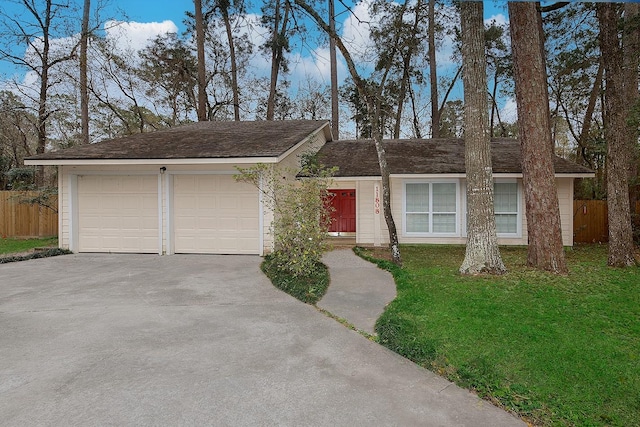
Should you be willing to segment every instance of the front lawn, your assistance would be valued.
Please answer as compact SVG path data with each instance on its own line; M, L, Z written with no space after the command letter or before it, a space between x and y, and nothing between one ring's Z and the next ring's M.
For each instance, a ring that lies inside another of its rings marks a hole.
M58 243L57 237L51 237L53 238L31 239L22 239L0 238L0 255L24 252L29 251L35 248L44 247L57 247Z
M526 268L526 248L500 248L509 273L499 277L462 277L457 271L464 257L464 246L402 246L404 267L399 269L385 263L395 276L398 295L378 321L376 327L381 344L444 376L538 425L640 426L640 268L613 269L606 266L606 246L579 246L567 252L570 274L565 278Z

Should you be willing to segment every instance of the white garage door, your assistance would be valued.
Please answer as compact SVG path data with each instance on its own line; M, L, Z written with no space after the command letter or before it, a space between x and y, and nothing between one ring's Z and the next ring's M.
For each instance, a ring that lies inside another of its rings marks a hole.
M257 189L249 184L236 182L232 175L174 175L174 249L176 253L241 254L259 254L259 202Z
M80 252L119 252L142 253L158 253L159 238L158 217L158 176L99 176L87 175L78 177L78 243Z

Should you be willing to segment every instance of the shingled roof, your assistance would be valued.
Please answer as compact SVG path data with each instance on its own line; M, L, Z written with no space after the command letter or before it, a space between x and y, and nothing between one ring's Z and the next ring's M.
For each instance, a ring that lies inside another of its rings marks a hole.
M327 139L329 139L328 121L303 120L291 121L202 122L146 133L137 134L87 145L79 146L29 157L28 160L81 160L104 159L176 159L278 157L316 131L327 125Z
M464 140L460 139L414 139L412 140L388 140L384 142L390 174L465 174ZM344 140L325 143L319 152L320 161L330 167L338 166L337 177L380 176L379 167L375 146L373 140ZM522 173L520 145L516 139L492 139L492 161L494 173ZM555 156L554 165L556 174L593 174L590 169Z

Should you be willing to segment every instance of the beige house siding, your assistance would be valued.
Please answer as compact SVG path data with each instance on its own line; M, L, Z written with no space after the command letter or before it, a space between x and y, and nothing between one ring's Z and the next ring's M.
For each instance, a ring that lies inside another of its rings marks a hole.
M560 214L562 234L563 244L565 246L573 246L573 187L574 179L570 178L560 178L556 179L557 185Z
M278 163L278 167L288 172L293 179L299 171L302 156L309 153L315 153L326 143L324 129L320 129L320 130L311 135L285 154Z
M357 218L356 243L366 245L385 245L389 243L388 230L380 205L380 214L374 215L374 188L377 183L381 188L381 182L375 178L367 178L356 181L350 181L345 178L337 182L335 188L356 188ZM458 203L461 208L461 212L466 210L466 191L464 178L456 177L448 178L440 176L418 178L405 178L391 177L391 200L392 212L398 233L400 244L422 244L426 243L441 244L466 244L466 217L462 213L458 218L458 225L459 235L449 237L419 236L411 236L403 232L403 195L405 182L418 180L431 181L448 180L458 181ZM562 227L563 245L568 246L573 246L573 214L572 210L573 178L566 178L562 177L557 179L559 203ZM527 236L527 225L524 198L522 191L522 180L518 177L519 191L520 219L520 234L516 237L499 237L498 241L502 245L526 245L528 241Z

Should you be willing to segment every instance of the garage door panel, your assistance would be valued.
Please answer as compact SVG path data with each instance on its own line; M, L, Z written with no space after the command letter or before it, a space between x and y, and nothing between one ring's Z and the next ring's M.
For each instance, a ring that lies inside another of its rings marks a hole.
M174 180L174 236L175 252L182 253L255 254L259 253L259 210L257 189L250 185L236 182L231 175L175 175Z
M158 219L158 194L157 175L135 176L78 176L78 240L80 252L118 252L141 253L157 253L159 232Z

